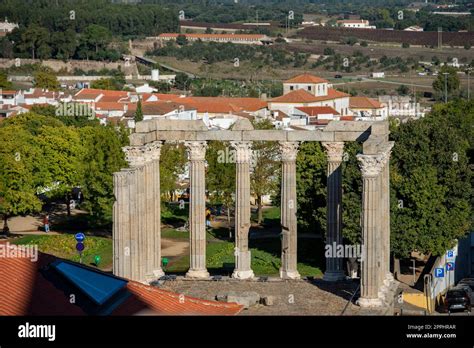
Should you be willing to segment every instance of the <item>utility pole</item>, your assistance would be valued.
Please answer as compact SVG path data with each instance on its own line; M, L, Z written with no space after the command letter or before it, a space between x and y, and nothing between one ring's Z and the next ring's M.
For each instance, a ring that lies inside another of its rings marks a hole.
M445 103L447 103L448 96L447 93L447 75L448 75L450 74L446 72L442 74L445 76Z
M438 49L442 49L442 27L438 27Z
M468 100L470 100L470 73L471 69L469 67L467 71L468 85Z

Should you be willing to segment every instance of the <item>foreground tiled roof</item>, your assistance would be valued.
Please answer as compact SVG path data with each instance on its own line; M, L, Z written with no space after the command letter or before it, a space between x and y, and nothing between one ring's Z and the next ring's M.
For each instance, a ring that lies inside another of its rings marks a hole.
M328 94L325 96L316 96L302 89L297 90L293 91L279 97L274 98L269 102L284 103L310 103L323 101L347 97L350 95L339 91L333 89L328 89Z
M303 83L312 84L317 83L315 84L322 83L327 83L328 81L322 78L309 74L301 74L286 81L283 83Z
M56 274L49 265L58 259L51 255L39 253L38 262L33 262L27 257L0 257L0 315L86 315L86 309L80 306L81 300L76 304L71 304L69 294L77 291L67 281ZM242 306L234 303L224 303L203 300L186 296L180 298L179 294L146 285L130 280L125 287L130 296L113 311L111 315L132 315L141 314L164 315L236 315L242 310ZM98 271L90 268L94 272Z
M371 109L376 108L381 108L383 107L381 103L376 100L366 97L350 97L349 104L350 108L360 108L364 109L367 108Z

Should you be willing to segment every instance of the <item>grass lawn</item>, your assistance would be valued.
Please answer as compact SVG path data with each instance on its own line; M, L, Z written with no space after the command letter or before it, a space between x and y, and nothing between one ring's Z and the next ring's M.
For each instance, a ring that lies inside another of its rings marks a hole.
M276 206L272 206L270 207L266 207L263 211L262 216L263 214L263 223L266 224L272 224L277 223L277 225L280 221L281 211L280 207ZM251 213L251 220L255 222L257 221L257 213L256 211Z
M255 274L261 276L278 276L281 263L281 252L280 239L268 239L252 240L250 245L251 255L251 265ZM219 242L208 242L206 251L208 271L212 274L219 274L223 275L231 273L234 267L235 262L234 251L234 243L227 241L221 241ZM323 253L320 249L320 240L310 239L307 240L299 239L298 255L302 262L298 262L298 270L302 276L313 276L317 277L322 276L321 265ZM169 264L165 271L171 273L185 273L189 268L189 255L185 255L174 262ZM321 254L320 258L314 257Z
M72 261L79 262L80 258L76 250L76 241L73 234L65 234L61 235L31 235L22 237L11 241L12 244L25 245L38 245L39 251ZM97 254L102 258L98 268L101 269L109 269L112 265L112 239L102 237L86 236L85 243L85 249L83 252L83 264L90 266L95 266L94 262L94 258Z

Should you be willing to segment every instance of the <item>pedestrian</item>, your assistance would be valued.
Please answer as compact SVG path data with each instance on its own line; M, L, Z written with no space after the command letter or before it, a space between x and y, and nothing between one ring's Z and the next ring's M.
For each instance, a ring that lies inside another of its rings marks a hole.
M211 212L209 208L207 208L206 211L206 226L210 228L211 226Z
M43 221L44 225L44 229L46 233L49 233L50 229L49 215L47 214L46 214Z

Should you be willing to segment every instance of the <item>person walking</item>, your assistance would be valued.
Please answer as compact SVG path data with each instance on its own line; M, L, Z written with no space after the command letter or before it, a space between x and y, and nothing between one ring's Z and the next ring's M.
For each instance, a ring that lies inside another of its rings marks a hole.
M207 208L206 211L206 224L207 228L210 228L211 226L211 212L209 208Z
M50 232L50 225L49 218L49 214L46 214L43 221L44 227L45 232L48 233Z

